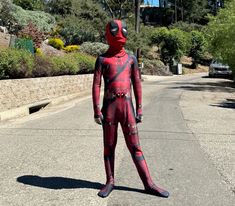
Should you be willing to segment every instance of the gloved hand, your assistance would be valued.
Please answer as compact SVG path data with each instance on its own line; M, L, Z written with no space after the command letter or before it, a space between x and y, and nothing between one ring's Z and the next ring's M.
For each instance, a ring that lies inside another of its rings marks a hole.
M143 120L143 115L141 114L137 114L136 117L136 123L141 123Z
M97 124L102 125L103 119L103 115L102 114L100 115L95 115L94 120Z

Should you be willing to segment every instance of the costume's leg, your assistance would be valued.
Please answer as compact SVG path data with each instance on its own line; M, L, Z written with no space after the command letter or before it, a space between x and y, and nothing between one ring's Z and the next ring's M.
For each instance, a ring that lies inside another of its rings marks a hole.
M114 183L114 169L115 153L115 149L117 141L117 124L114 124L104 123L103 127L104 135L104 157L106 176L106 181Z
M141 149L139 139L137 127L133 113L127 112L128 116L129 115L126 119L128 119L124 122L121 122L122 129L124 134L126 143L129 150L132 156L132 158L134 162L140 177L144 185L146 192L159 196L164 197L168 197L169 193L166 191L156 186L153 182L146 162ZM130 103L130 108L132 111L132 106ZM128 111L130 111L129 108Z
M117 141L117 129L118 125L117 123L109 122L105 121L103 124L103 128L104 144L104 160L106 176L106 183L104 187L102 188L98 194L101 197L106 197L110 194L113 189L114 185L114 171L115 153L115 149Z
M131 154L133 160L135 164L138 171L140 177L143 183L145 188L152 184L153 182L150 175L146 162L144 158L143 153L140 146L137 130L136 124L135 123L131 123L127 125L122 125L123 132L125 137L126 144Z

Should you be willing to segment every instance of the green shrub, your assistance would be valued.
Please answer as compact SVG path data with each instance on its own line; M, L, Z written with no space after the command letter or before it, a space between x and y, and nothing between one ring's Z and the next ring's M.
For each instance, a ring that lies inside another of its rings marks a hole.
M76 45L80 45L84 42L99 42L104 40L105 26L110 19L107 12L103 8L100 1L89 0L85 1L79 0L72 0L72 5L67 3L65 7L58 6L64 2L54 0L53 6L58 11L62 10L62 14L57 19L58 24L62 27L60 34L65 40L66 45L74 44ZM69 12L65 12L63 16L63 10L67 10ZM55 9L51 8L49 12L53 11Z
M22 27L26 26L31 22L33 22L34 26L35 24L39 30L45 32L50 32L55 25L56 22L54 17L51 15L42 11L35 11L25 10L18 6L14 5L13 4L13 8L10 14L14 19L18 25Z
M168 76L173 74L170 72L168 67L166 66L165 66L163 62L159 60L156 60L144 59L144 67L142 71L143 74L148 75L153 75Z
M35 64L33 69L32 72L32 76L30 77L48 77L53 75L53 66L54 66L51 60L52 59L45 56L43 54L39 54L34 57L34 64ZM37 52L36 53L37 55Z
M12 49L7 49L3 50L0 50L0 79L18 78L41 77L51 76L66 75L71 75L87 73L92 73L94 70L95 62L96 58L86 54L80 53L73 53L58 57L49 57L42 55L38 55L34 56L28 52L24 50Z
M79 69L80 67L79 73L93 73L94 69L95 63L96 58L95 58L92 56L86 54L78 53L76 54L74 54L74 56L79 62Z
M91 24L89 24L87 19L79 18L73 15L70 15L59 20L58 23L60 26L59 30L57 30L58 34L65 40L65 44L68 45L80 45L84 42L91 42L100 41L100 35L96 29L94 27L98 26L97 25Z
M23 50L13 49L6 49L4 50L0 50L0 79L15 78L22 78L31 77L33 68L34 66L34 59L32 54L27 51Z
M69 55L67 55L60 57L55 57L51 58L51 60L53 64L52 75L55 76L60 75L64 75L77 74L79 70L79 66L77 61L74 57L74 56L67 54Z
M190 37L187 33L183 31L178 29L174 29L168 30L168 29L164 27L162 28L157 29L152 33L151 38L152 44L157 44L158 48L159 47L161 59L165 64L173 65L173 60L179 61L182 56L188 53L188 51L190 47Z
M51 15L42 11L35 11L25 10L19 6L13 4L11 0L1 0L0 5L0 24L7 27L10 33L12 33L17 34L19 30L31 22L36 25L39 30L45 32L50 32L55 25L56 22L54 17Z
M155 29L152 33L150 39L151 39L151 43L154 44L158 44L158 45L164 41L169 35L170 32L169 31L166 27L160 27L162 28Z
M96 40L95 36L96 35L89 31L84 31L79 29L73 28L69 28L67 27L58 33L65 39L66 45L73 44L82 44L84 42L90 41L94 42Z
M196 65L203 56L205 54L207 43L205 38L202 32L196 31L192 31L190 34L190 39L191 47L189 52L189 56L193 58L193 67L196 68Z
M51 58L53 64L52 75L71 75L85 73L92 73L94 69L95 62L95 58L91 56L85 54L77 53L71 53L73 54L68 54L62 57L55 57Z
M59 50L64 48L64 42L59 38L50 38L48 42L48 44Z
M80 49L82 53L83 52L91 55L96 56L100 55L106 52L109 46L106 44L105 44L98 42L85 42L81 45Z
M16 24L17 20L13 17L12 12L13 10L14 12L14 6L11 1L12 0L1 0L0 3L0 25L3 26L7 27L7 28L10 33L14 33L16 34L20 28L20 25Z
M30 10L43 10L44 5L42 0L32 0L34 1L30 0L13 0L13 3L23 8L23 9Z
M80 46L78 45L70 45L68 46L67 46L63 49L67 52L72 52L80 50Z
M194 30L199 31L201 31L203 28L203 26L199 24L193 23L189 23L181 21L179 21L169 26L170 29L174 29L176 28L186 32L190 32Z

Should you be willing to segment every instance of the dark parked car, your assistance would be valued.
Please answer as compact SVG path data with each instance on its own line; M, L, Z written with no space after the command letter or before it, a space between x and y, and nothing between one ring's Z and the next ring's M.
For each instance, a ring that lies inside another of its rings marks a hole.
M229 67L230 66L221 63L220 61L215 60L210 64L209 71L209 77L218 77L216 76L230 77L228 78L232 77L232 72Z

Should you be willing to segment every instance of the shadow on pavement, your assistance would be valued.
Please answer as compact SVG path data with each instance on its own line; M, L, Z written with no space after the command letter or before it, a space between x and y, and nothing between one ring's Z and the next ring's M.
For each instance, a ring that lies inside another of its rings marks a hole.
M73 189L77 188L77 189L81 188L94 189L100 190L103 186L104 185L97 182L93 182L85 180L76 179L61 177L43 177L31 175L24 175L26 176L21 176L17 178L17 182L22 183L28 185L45 188L50 189ZM145 191L140 189L133 188L121 186L115 186L116 191L117 190L130 191L134 192L145 193Z
M233 81L231 81L227 80L229 81L211 82L183 82L177 83L175 84L180 84L183 86L170 87L173 89L183 89L191 91L200 91L223 92L231 92L235 91L235 85Z
M230 109L235 109L235 99L226 99L226 101L222 102L219 104L214 104L210 106L214 106Z

